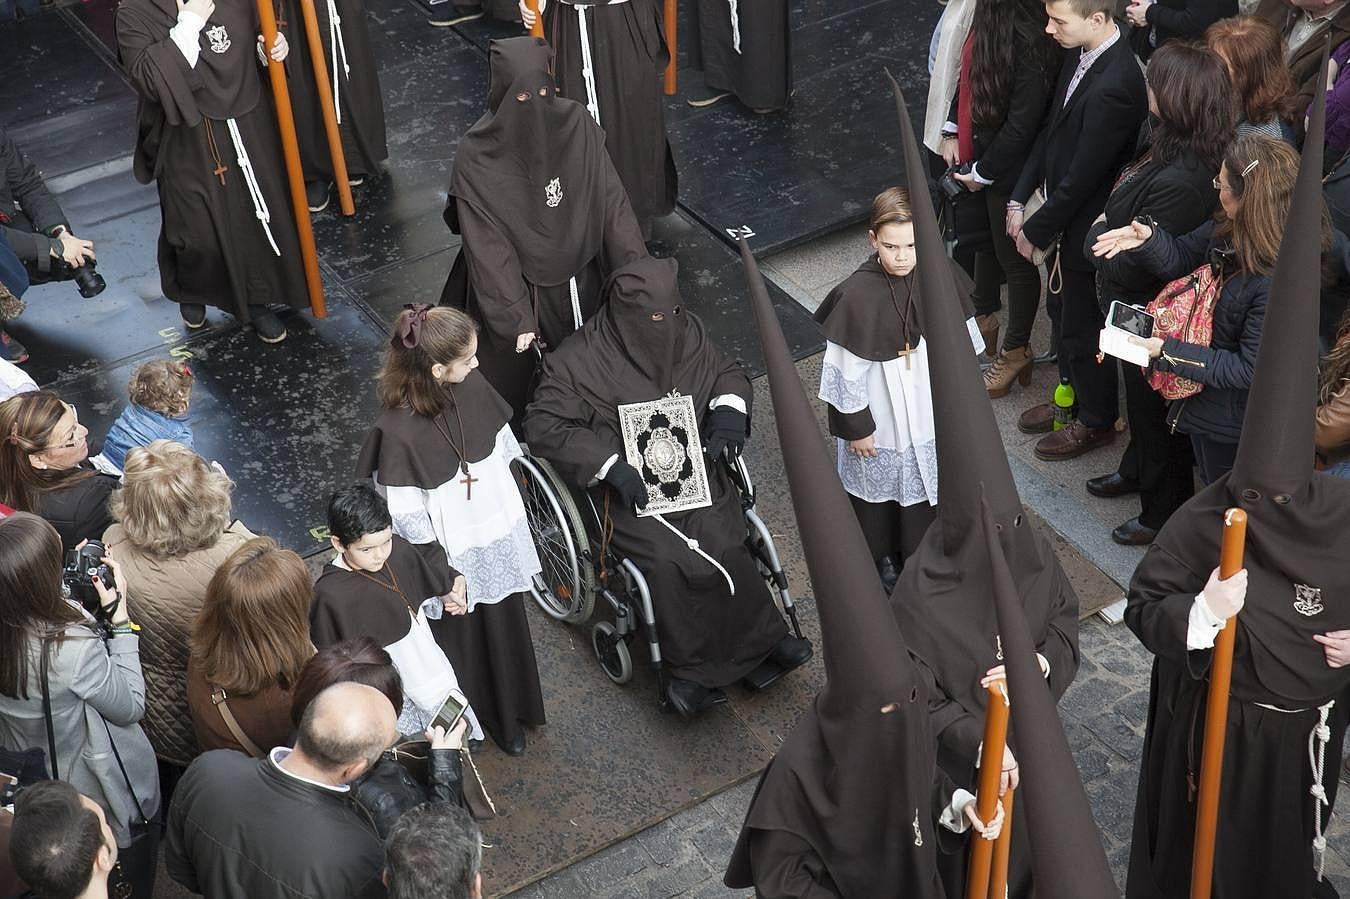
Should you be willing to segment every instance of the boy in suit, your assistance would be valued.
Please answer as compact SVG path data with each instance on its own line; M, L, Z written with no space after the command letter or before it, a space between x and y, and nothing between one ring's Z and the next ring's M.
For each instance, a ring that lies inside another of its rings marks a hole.
M1052 432L1053 406L1046 402L1023 413L1018 425L1026 433L1050 432L1036 444L1035 455L1045 461L1071 459L1114 440L1118 403L1115 365L1096 363L1098 334L1105 322L1097 299L1093 267L1084 254L1085 238L1093 220L1102 212L1116 176L1133 155L1140 126L1148 113L1145 80L1119 25L1113 19L1114 0L1049 0L1045 5L1048 18L1046 32L1068 51L1045 123L1008 203L1007 227L1023 257L1031 258L1034 249L1052 249L1045 262L1050 275L1047 308L1059 331L1060 372L1071 380L1077 397L1078 417L1060 430ZM1045 204L1024 220L1024 205L1038 187L1044 190Z

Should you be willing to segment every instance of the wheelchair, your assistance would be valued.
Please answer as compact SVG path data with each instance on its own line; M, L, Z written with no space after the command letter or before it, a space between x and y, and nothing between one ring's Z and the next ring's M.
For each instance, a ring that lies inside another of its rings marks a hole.
M614 684L626 684L633 676L631 645L641 631L646 641L661 706L666 706L666 678L651 595L645 577L631 559L619 556L605 537L605 518L588 491L567 484L547 461L530 455L526 455L512 463L543 572L533 577L531 595L542 610L553 619L572 625L584 625L592 618L598 599L613 619L601 618L590 625L591 646L602 671ZM754 488L745 460L738 456L730 461L721 456L716 464L724 465L739 496L746 530L744 541L771 591L775 593L796 637L802 636L788 582L770 532L756 510Z

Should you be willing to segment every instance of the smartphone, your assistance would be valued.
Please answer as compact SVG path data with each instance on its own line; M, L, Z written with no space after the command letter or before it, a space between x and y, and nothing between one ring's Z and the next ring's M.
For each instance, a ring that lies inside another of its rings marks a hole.
M14 802L15 796L18 790L18 778L11 774L0 772L0 806L11 806Z
M442 707L433 720L433 725L441 726L448 732L453 729L465 712L469 704L465 695L457 689L452 689Z
M1143 338L1148 338L1152 337L1154 325L1154 316L1140 308L1113 300L1109 308L1108 315L1108 324L1135 336Z

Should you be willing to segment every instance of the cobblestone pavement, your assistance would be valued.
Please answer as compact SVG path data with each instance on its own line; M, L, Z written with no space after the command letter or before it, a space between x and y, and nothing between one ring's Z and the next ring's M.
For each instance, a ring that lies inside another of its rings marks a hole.
M1081 625L1081 670L1060 704L1062 720L1118 883L1123 889L1147 702L1151 657L1123 624L1109 625L1095 617ZM753 896L752 890L729 890L720 882L755 785L753 778L513 894L514 899L664 899L670 897L718 899ZM1111 527L1136 511L1121 504L1096 500L1084 494L1082 480L1115 463L1120 448L1068 463L1042 464L1031 457L1031 440L1015 430L1016 413L1049 391L1053 374L1039 370L1032 390L1013 394L1020 406L1003 401L995 407L1024 502L1058 529L1082 554L1123 586L1140 552L1115 546L1105 536ZM813 310L831 287L852 272L867 253L864 228L825 237L766 260L762 270L806 307ZM1328 874L1344 896L1350 896L1350 829L1342 825L1340 808L1350 802L1343 791L1329 833ZM1043 348L1046 327L1043 314L1032 343Z

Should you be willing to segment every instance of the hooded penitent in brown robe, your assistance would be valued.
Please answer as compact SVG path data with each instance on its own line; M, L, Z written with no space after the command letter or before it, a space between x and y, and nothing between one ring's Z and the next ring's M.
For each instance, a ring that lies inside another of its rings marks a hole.
M492 42L489 52L489 110L462 138L456 156L444 218L452 230L464 239L440 302L466 309L480 324L479 369L511 406L517 422L528 401L537 358L533 352L516 353L517 336L533 332L551 348L591 317L601 304L603 281L614 268L647 254L625 191L604 148L605 136L579 103L555 95L551 72L552 54L543 40L522 37Z
M834 468L821 445L817 426L753 258L742 241L742 253L769 376L778 431L797 522L819 613L827 678L825 686L790 733L761 778L724 878L728 887L753 887L763 899L846 897L850 899L936 899L942 895L936 864L936 809L951 793L935 765L935 748L927 707L929 691L888 608L864 539Z
M127 0L118 6L116 17L119 61L138 95L138 133L133 170L139 182L157 182L162 224L157 245L163 295L176 302L216 306L247 322L250 305L285 304L300 308L307 305L307 292L270 91L264 88L256 49L259 26L253 0L222 0L195 38L196 58L192 63L170 36L180 12L175 0ZM246 175L239 148L252 170ZM266 227L258 218L265 211Z
M335 177L314 74L315 64L325 66L337 113L348 179L364 178L378 173L380 164L388 157L384 108L364 1L360 0L312 0L323 47L323 59L312 58L305 32L299 0L277 0L278 25L292 38L286 64L297 138L305 180L332 183Z
M1337 895L1328 881L1318 882L1321 840L1334 802L1345 714L1340 707L1350 682L1350 667L1331 668L1314 636L1350 627L1350 482L1313 471L1322 197L1321 190L1325 97L1318 91L1270 292L1271 298L1234 468L1174 512L1148 551L1132 579L1125 621L1155 657L1126 896L1171 899L1189 895L1196 798L1190 785L1198 780L1208 679L1215 634L1197 598L1218 562L1224 510L1239 506L1248 516L1244 566L1249 574L1245 606L1238 612L1216 842L1214 896L1220 899ZM1329 802L1320 804L1313 794L1320 782Z
M582 104L605 133L605 145L631 200L643 237L650 238L653 219L674 211L678 184L675 162L665 130L662 76L668 59L659 0L557 0L547 4L544 14L545 35L557 54L555 69L559 93Z
M993 572L980 527L982 499L991 510L1035 647L1048 662L1051 693L1057 700L1072 681L1078 666L1078 600L1051 547L1026 521L974 354L952 273L930 204L919 202L914 207L921 322L927 342L936 433L938 492L937 517L904 568L890 600L897 620L913 652L925 662L936 684L933 729L940 746L939 763L956 783L973 783L988 695L979 683L986 671L1004 662L999 623L991 600ZM1028 896L1031 886L1028 854L1024 851L1024 818L1015 807L1010 896ZM900 110L911 196L926 197L925 170L906 110ZM943 876L949 895L963 895L965 853L943 858Z
M546 359L544 375L525 418L525 433L532 453L552 462L566 480L583 488L592 483L615 455L625 454L617 406L660 399L675 391L691 398L700 420L706 419L714 403L749 413L752 392L746 374L711 343L697 317L681 310L674 261L646 257L621 268L610 278L605 309ZM779 642L792 639L745 544L746 528L738 494L721 464L706 461L712 506L663 516L725 570L726 575L654 518L638 516L621 502L605 500L606 486L593 488L598 508L606 509L613 526L612 545L621 556L632 559L646 579L651 592L662 652L672 678L712 690L735 682L759 667ZM735 583L734 596L726 578Z
M791 31L788 0L695 0L689 9L693 19L693 34L697 37L690 48L691 66L703 72L705 83L711 92L730 92L745 106L757 111L779 110L786 106L792 89Z

